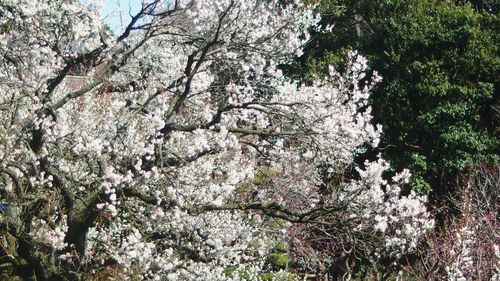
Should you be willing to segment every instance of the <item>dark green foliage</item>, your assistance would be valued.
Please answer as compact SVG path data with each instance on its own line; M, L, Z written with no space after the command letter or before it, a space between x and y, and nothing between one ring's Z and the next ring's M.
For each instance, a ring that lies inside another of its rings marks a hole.
M320 11L325 14L324 23L336 24L331 33L315 35L305 54L290 72L307 80L326 71L328 64L341 67L343 54L349 49L357 49L362 54L368 57L371 68L379 72L384 80L374 91L371 101L376 122L384 125L384 133L380 151L397 169L410 168L414 174L412 186L416 191L427 192L432 187L436 194L449 191L453 183L456 174L477 161L497 162L499 158L499 123L498 109L499 99L498 88L500 75L498 1L382 0L318 0Z

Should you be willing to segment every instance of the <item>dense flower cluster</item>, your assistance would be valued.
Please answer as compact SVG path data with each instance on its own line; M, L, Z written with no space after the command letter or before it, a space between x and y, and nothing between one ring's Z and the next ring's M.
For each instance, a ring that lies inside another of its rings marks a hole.
M382 251L388 251L393 255L400 255L416 248L419 238L428 230L434 228L434 222L430 218L425 208L426 196L417 196L413 191L407 196L401 196L401 186L408 182L410 175L408 170L405 170L401 173L395 175L392 179L393 184L388 184L388 182L382 178L382 174L387 168L387 163L380 159L376 162L365 162L366 170L358 170L360 175L361 179L352 183L348 188L345 197L348 202L349 209L352 209L353 217L359 213L362 217L368 219L364 222L359 224L359 228L368 227L384 233L385 245L385 249L379 249ZM352 194L360 194L355 196Z
M446 267L446 272L449 280L454 280L458 281L467 280L465 277L464 272L465 271L473 266L473 261L471 255L471 245L473 241L470 236L474 233L465 227L457 232L455 237L456 241L453 249L450 250L450 254L454 257L452 263Z
M379 77L365 78L366 60L355 52L349 53L347 70L340 73L332 69L330 76L309 86L301 85L283 76L279 67L301 52L301 46L308 40L307 29L315 27L317 20L310 9L292 1L205 0L193 1L147 1L122 34L115 38L105 33L97 12L98 3L86 7L77 2L8 0L0 2L0 145L1 201L17 211L2 218L2 232L18 239L19 252L9 253L14 260L25 259L38 278L78 278L113 265L137 268L142 277L160 280L219 280L237 278L257 279L264 262L262 257L272 245L272 237L266 235L263 224L255 223L252 213L281 218L293 223L314 223L312 216L326 211L315 196L307 196L322 182L324 166L330 171L351 164L363 144L377 146L381 128L372 126L368 95ZM354 217L362 216L359 227L386 233L386 249L400 253L413 248L421 234L433 224L424 207L425 197L400 195L400 186L410 176L407 171L395 176L391 186L381 177L387 163L380 159L359 170L360 180L345 183L339 193ZM241 200L242 187L262 176L262 166L274 170L275 187L262 187L258 197ZM268 196L282 189L293 190L306 204L299 209L291 205L287 197ZM77 88L71 80L76 71L85 77ZM239 274L227 274L227 266L233 266Z

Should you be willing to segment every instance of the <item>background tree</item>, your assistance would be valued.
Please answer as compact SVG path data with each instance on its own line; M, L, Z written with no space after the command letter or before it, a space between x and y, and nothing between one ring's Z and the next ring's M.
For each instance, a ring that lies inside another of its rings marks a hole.
M498 3L494 1L436 1L432 0L418 1L378 1L308 1L319 3L319 10L326 15L322 19L323 23L336 26L331 32L315 34L294 72L309 79L324 72L329 64L342 65L342 55L352 47L368 57L370 67L380 72L384 80L375 89L370 101L374 109L374 120L384 126L380 151L396 167L409 167L414 173L411 184L418 192L427 192L433 189L433 194L438 196L452 190L458 172L479 160L498 163L499 144L498 85L499 62L498 17Z

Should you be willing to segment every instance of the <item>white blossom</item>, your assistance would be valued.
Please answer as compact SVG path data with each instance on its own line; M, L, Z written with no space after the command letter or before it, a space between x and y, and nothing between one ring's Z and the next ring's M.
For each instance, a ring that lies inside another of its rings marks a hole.
M377 146L382 128L372 124L371 110L367 104L371 88L381 78L375 74L368 83L361 85L360 79L365 79L366 59L355 52L349 52L346 69L338 72L332 69L329 76L308 86L284 77L278 66L290 62L307 41L309 28L317 28L318 17L313 14L312 8L280 1L238 0L181 0L168 5L163 1L143 1L143 8L125 32L115 37L105 32L97 11L102 1L85 6L76 1L7 0L0 2L0 65L0 146L1 184L12 195L7 203L22 205L22 214L11 221L23 233L58 250L57 270L67 275L81 269L96 270L115 262L125 271L136 267L143 279L164 280L217 280L232 279L224 271L231 266L253 278L257 278L274 238L266 232L263 225L254 223L250 214L260 212L246 201L234 203L243 194L242 187L256 180L266 166L277 179L273 190L263 186L258 195L264 209L272 203L281 208L289 208L288 193L305 202L301 211L308 211L318 206L319 198L307 195L323 181L320 167L329 167L328 172L352 164L364 144ZM401 196L400 187L409 177L408 170L394 177L395 184L389 184L381 175L389 166L381 159L357 169L361 179L346 183L341 195L358 216L366 218L365 227L385 233L387 251L398 252L414 247L420 235L433 225L425 208L425 198L417 195Z

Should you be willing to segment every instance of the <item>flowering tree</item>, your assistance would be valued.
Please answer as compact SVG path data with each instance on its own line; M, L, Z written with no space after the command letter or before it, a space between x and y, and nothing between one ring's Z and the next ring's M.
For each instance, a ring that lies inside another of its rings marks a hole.
M500 183L500 167L483 163L478 163L467 171L459 178L457 191L450 200L457 215L453 217L448 217L440 232L426 234L423 243L427 247L421 247L417 263L405 269L418 278L434 280L500 280L500 274L500 226L498 214L500 210L500 195L498 187Z
M341 73L331 69L330 76L311 85L301 85L284 77L278 67L297 55L308 38L307 29L316 27L317 20L310 9L294 2L252 0L146 1L121 34L115 37L107 35L98 16L98 2L87 6L71 1L0 0L0 165L2 257L26 278L68 280L82 279L106 270L127 276L138 274L146 279L187 280L257 279L264 262L261 256L272 247L273 239L262 222L267 218L278 218L291 224L333 224L332 215L348 212L355 224L359 233L377 233L383 241L374 253L400 254L414 248L421 233L433 225L424 207L425 198L414 195L401 196L401 185L408 180L409 172L397 173L389 183L381 176L388 165L381 159L357 168L359 177L339 182L331 193L322 193L317 190L332 173L352 164L363 145L377 146L381 128L372 125L368 98L370 90L380 77L365 78L366 60L353 51L349 54L347 68ZM75 87L73 75L77 70L84 75ZM256 178L267 178L267 184L256 184ZM237 271L230 274L226 270L230 265Z

